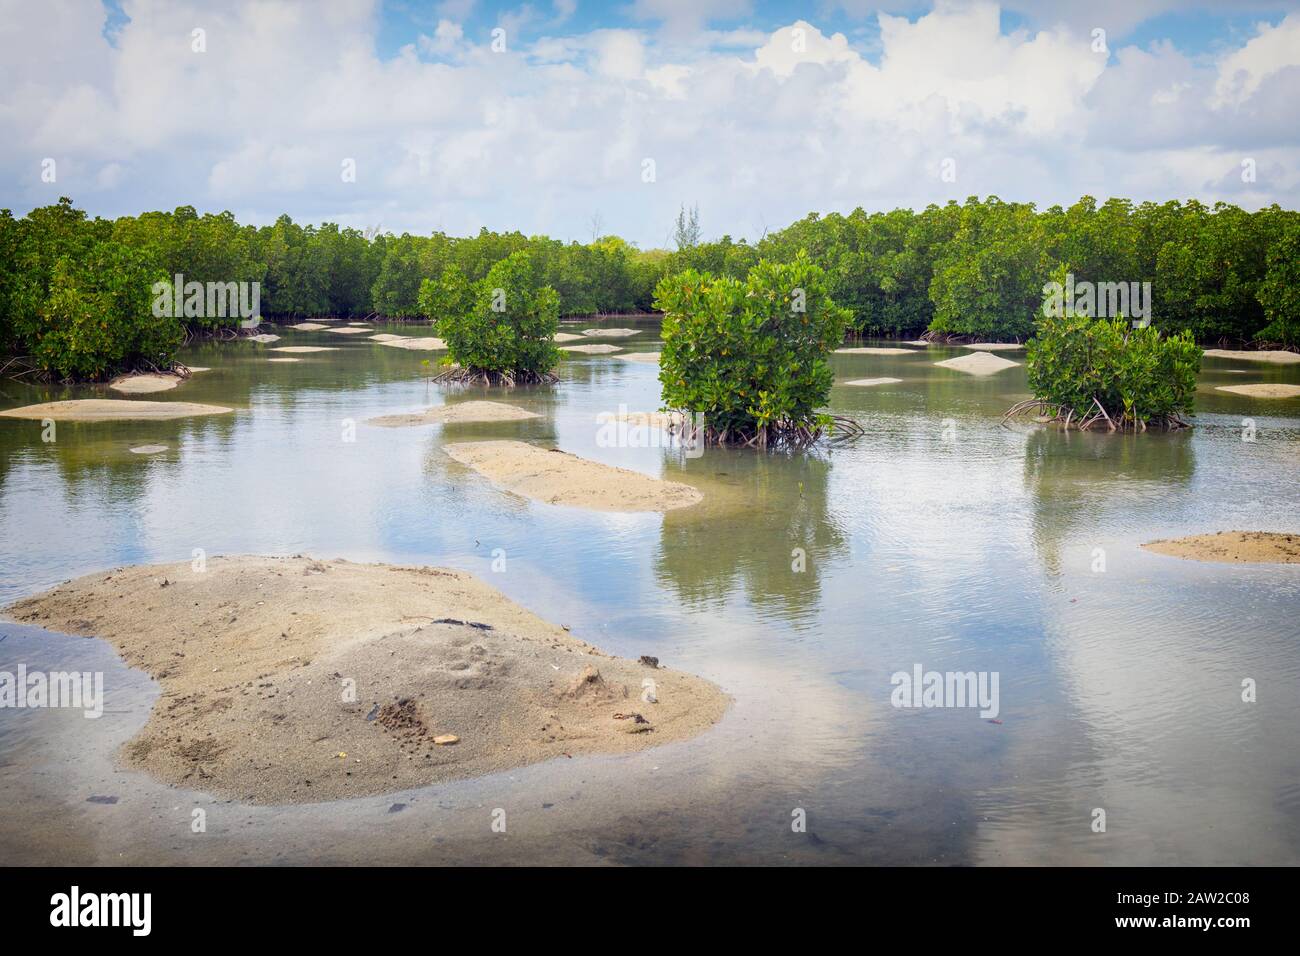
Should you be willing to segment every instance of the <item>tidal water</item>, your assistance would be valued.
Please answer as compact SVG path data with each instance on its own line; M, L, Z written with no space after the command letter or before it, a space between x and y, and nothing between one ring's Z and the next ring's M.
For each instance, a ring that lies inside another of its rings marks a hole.
M1300 862L1300 566L1195 563L1141 551L1142 541L1225 529L1300 531L1300 400L1256 400L1213 390L1216 384L1300 380L1300 368L1206 359L1193 430L1174 434L1069 434L1038 426L1001 427L1002 411L1028 394L1022 366L982 379L932 365L966 350L934 347L906 355L835 355L837 381L889 375L899 384L834 388L829 409L860 421L866 434L854 443L797 455L709 449L697 459L664 447L607 447L596 414L659 407L658 366L567 353L558 385L501 392L433 386L427 379L438 354L390 349L356 336L279 330L282 344L333 346L292 364L268 363L268 346L242 341L189 346L181 360L212 369L153 399L225 404L234 414L163 422L58 423L56 442L43 442L40 422L0 419L0 605L101 568L223 554L282 554L463 567L536 613L616 655L646 655L717 681L736 701L722 723L696 739L627 756L561 760L477 779L372 798L294 807L252 807L161 784L116 762L116 751L144 722L159 688L101 642L0 621L0 668L104 671L105 716L91 721L70 710L0 710L0 863L550 863L1283 864ZM514 498L445 456L443 442L513 437L699 486L705 503L666 515L597 513ZM998 714L990 720L971 707L895 708L891 675L915 669L997 674ZM365 425L371 416L484 397L522 405L543 417L523 422L385 429ZM0 381L0 407L112 394L89 388L40 388ZM657 325L643 321L641 336L613 342L633 351L657 349ZM493 809L507 810L507 832L491 830ZM155 456L129 452L148 442L170 446ZM1242 701L1242 681L1255 681L1256 702ZM193 832L194 809L204 809L206 831Z

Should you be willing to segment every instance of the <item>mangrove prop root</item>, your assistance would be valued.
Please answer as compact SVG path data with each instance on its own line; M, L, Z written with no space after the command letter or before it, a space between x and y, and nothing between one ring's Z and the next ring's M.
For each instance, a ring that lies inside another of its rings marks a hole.
M552 372L547 373L496 371L458 367L447 369L433 378L435 383L470 386L475 385L512 387L524 384L553 384L559 380L558 375Z
M1176 414L1155 417L1145 420L1123 413L1114 419L1095 397L1085 415L1074 408L1038 399L1024 400L1013 405L1004 415L1001 422L1004 427L1013 418L1031 416L1045 423L1061 424L1068 431L1072 426L1081 431L1087 431L1096 426L1104 423L1108 431L1147 431L1150 425L1171 431L1192 426Z
M797 450L810 447L825 439L828 445L837 445L860 438L866 432L856 420L841 416L829 416L829 423L780 421L748 431L730 428L717 429L710 426L693 426L688 415L683 425L673 427L669 431L680 430L688 442L701 442L705 445L743 447L764 450Z

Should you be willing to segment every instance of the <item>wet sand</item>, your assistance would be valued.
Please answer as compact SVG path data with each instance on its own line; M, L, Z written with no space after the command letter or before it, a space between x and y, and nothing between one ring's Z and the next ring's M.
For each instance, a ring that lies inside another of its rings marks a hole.
M977 376L983 376L992 375L1020 364L1000 357L985 351L976 351L969 354L943 361L933 363L934 365Z
M554 449L548 449L517 441L504 440L448 444L443 449L453 459L473 469L497 486L513 493L549 504L618 512L664 511L692 506L702 500L702 494L695 488L678 482L664 481L641 473L596 462Z
M1203 352L1203 356L1276 364L1293 364L1300 363L1300 353L1281 350L1260 350L1256 351L1248 350L1208 349Z
M151 675L163 688L145 726L120 750L119 761L170 783L258 804L302 803L378 794L489 773L580 753L626 753L697 735L720 719L730 700L717 686L701 678L605 654L526 610L466 572L448 569L246 556L210 559L200 573L188 563L130 567L89 575L10 606L6 612L20 623L109 640L128 664Z
M180 384L182 380L180 376L167 374L141 374L120 377L110 383L109 388L115 391L126 394L146 394L169 390Z
M381 416L366 420L367 424L389 428L451 423L482 423L516 421L540 418L537 414L510 404L488 401L475 401L471 400L437 406L419 412Z
M1216 390L1257 398L1276 399L1294 398L1300 396L1300 385L1281 383L1259 383L1255 384L1224 386L1216 386Z
M158 420L229 413L233 410L229 407L185 402L162 402L107 399L88 399L51 402L0 411L0 417L38 420L73 421Z
M1149 542L1142 545L1144 549L1160 554L1194 560L1229 563L1275 563L1300 564L1300 534L1269 532L1227 531L1222 532Z

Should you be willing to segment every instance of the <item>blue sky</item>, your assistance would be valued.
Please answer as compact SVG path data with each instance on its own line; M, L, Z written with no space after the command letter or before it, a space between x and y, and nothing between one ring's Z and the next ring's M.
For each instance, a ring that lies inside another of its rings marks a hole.
M332 0L279 2L180 0L0 0L0 139L0 205L22 213L67 194L93 214L111 216L189 204L261 224L286 212L298 220L417 232L515 228L569 239L590 238L592 221L643 246L663 244L680 205L699 203L706 236L754 237L812 212L890 209L988 194L1045 205L1071 202L1081 195L1227 200L1249 208L1300 200L1300 2L1180 4L1177 0L972 0L782 3L765 0L528 0ZM492 49L491 30L506 27L507 49Z

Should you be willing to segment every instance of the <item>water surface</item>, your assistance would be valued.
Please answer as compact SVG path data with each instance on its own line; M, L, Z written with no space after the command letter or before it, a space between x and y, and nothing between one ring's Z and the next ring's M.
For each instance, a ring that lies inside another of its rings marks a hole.
M999 427L1002 411L1027 394L1022 366L982 379L932 365L965 350L933 347L910 355L835 355L837 380L894 376L898 385L834 388L830 410L859 420L867 434L854 444L797 456L711 449L696 459L662 447L604 447L596 414L659 407L657 366L566 353L559 385L516 389L503 398L543 416L526 422L385 429L366 426L368 417L501 393L431 386L425 353L389 349L355 336L282 330L280 343L334 346L286 365L256 342L208 342L185 349L182 360L212 369L156 399L228 404L234 414L166 422L58 424L56 442L42 442L40 423L0 419L0 603L115 565L190 560L193 554L289 554L464 567L547 619L616 655L651 655L719 682L736 700L725 720L701 738L632 755L565 760L402 794L302 807L248 807L165 785L115 764L115 751L143 722L159 688L100 642L0 622L0 668L104 670L109 711L97 722L66 711L0 711L0 857L10 862L590 862L1243 864L1300 862L1300 567L1195 563L1140 551L1143 540L1226 529L1300 530L1300 400L1266 401L1212 391L1215 384L1300 380L1300 369L1206 359L1194 430L1129 436ZM591 513L513 498L447 458L441 444L480 438L519 438L700 486L706 502L668 515ZM1001 724L968 709L894 709L889 676L913 669L998 672ZM1 382L0 407L106 394L89 388L37 388ZM614 343L635 351L656 349L656 325L641 321L642 336ZM492 809L507 809L507 834L491 832ZM1258 682L1258 703L1241 702L1244 678ZM132 455L130 447L166 443L163 454ZM191 832L194 809L206 811L207 832ZM1106 833L1092 832L1094 809L1106 810ZM791 831L796 809L807 815L807 833Z

